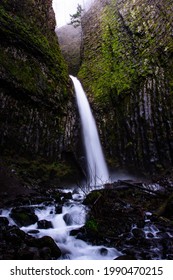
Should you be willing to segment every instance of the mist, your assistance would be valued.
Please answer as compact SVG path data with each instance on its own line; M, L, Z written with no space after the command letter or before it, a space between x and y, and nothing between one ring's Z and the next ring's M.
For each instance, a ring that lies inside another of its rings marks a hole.
M77 5L80 4L84 10L87 10L95 0L53 0L53 8L55 13L56 23L56 27L58 28L69 23L70 21L70 14L72 14L76 13L77 9Z

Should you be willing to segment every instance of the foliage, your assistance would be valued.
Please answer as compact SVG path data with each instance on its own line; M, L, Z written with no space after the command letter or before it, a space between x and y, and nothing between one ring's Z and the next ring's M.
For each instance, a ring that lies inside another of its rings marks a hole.
M95 220L97 219L91 218L86 222L85 226L87 229L93 232L98 232L98 222Z
M75 14L71 15L70 16L71 19L69 20L71 20L70 23L72 25L76 28L80 26L81 24L81 19L83 10L81 5L79 3L77 6L77 12Z

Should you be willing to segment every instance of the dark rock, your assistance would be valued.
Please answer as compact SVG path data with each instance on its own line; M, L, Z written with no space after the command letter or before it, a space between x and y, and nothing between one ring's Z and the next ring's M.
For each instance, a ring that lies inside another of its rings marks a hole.
M61 203L61 200L62 194L58 192L56 192L53 196L56 203Z
M19 249L17 255L19 260L29 260L40 259L40 256L38 248L34 247L29 247L25 245Z
M64 214L63 218L66 224L68 225L72 225L73 224L73 220L72 216L68 213Z
M173 198L170 200L169 200L166 206L164 214L165 217L169 218L173 217Z
M73 236L75 236L83 233L81 231L83 230L80 228L78 229L74 229L70 231L70 235Z
M55 208L55 213L57 214L61 214L62 212L62 205L57 205Z
M46 247L48 247L50 249L51 253L51 257L58 259L61 255L61 251L52 238L48 236L44 236L44 237L37 239L34 238L29 240L29 243L31 247L36 247L40 249L42 249Z
M43 259L47 260L51 259L51 249L48 247L42 247L44 248L40 249L40 253L41 259Z
M133 234L135 238L142 238L140 237L144 238L145 236L145 232L144 234L143 230L136 228L135 227L132 231Z
M150 238L154 238L154 236L150 231L148 234L147 232L147 237Z
M50 221L44 220L39 220L37 223L39 229L45 229L52 228L52 223Z
M39 230L29 230L28 233L31 234L38 234L39 232Z
M137 223L137 227L139 228L143 228L145 224L144 220L139 221Z
M4 236L5 240L14 245L18 245L22 243L24 241L26 233L25 235L25 232L24 232L17 227L15 226L11 226L13 227L10 227L5 231Z
M11 169L3 165L5 165L5 164L1 162L1 158L0 161L0 206L4 207L4 206L7 202L8 201L12 199L14 200L16 197L24 193L25 193L26 196L29 192L29 190L24 186L22 182Z
M8 219L5 217L0 217L0 226L7 226L9 223Z
M168 239L170 238L169 234L166 232L157 232L156 236L157 234L157 237L161 238Z
M36 223L38 221L38 217L35 215L34 211L35 210L31 208L19 207L15 207L17 208L13 208L10 215L11 217L17 225L21 227L22 226L27 226Z
M136 258L132 255L123 255L118 257L114 260L136 260Z
M62 194L65 200L73 199L72 198L72 193L70 192L66 193L64 193Z
M107 248L103 248L105 247L101 248L100 247L99 251L101 255L106 256L108 252Z
M79 232L76 236L76 238L82 240L86 241L86 237L84 233L83 232Z

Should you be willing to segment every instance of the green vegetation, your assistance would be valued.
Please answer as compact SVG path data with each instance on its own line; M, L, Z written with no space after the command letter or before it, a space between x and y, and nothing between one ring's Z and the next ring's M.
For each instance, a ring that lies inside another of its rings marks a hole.
M5 40L9 45L7 49L6 45L1 47L1 67L8 73L9 79L11 79L28 91L35 93L42 93L45 89L47 94L54 94L58 81L61 81L62 87L67 83L67 69L61 55L56 38L53 35L51 41L42 33L38 27L22 20L23 19L8 12L1 6L0 7L0 25L1 23L0 31L2 43ZM67 92L65 85L61 92L63 92L64 98ZM43 70L38 59L42 60L45 68ZM13 48L9 46L13 44ZM42 86L38 86L39 83ZM62 96L58 97L62 99Z
M71 17L70 21L70 24L74 26L76 28L80 26L81 24L81 19L83 10L81 5L79 3L77 6L77 12L74 14L69 16Z
M9 157L8 159L6 156L5 161L7 166L8 166L16 172L17 176L23 180L25 182L30 184L33 183L43 183L49 181L49 183L53 182L55 179L58 183L59 182L64 179L68 179L73 178L76 171L74 166L73 165L69 163L64 161L50 162L45 160L44 158L38 157L34 160L27 159L26 157L19 157L13 158Z
M100 10L96 5L92 13L88 14L88 22L84 21L84 48L83 61L78 75L93 106L102 142L105 148L107 161L115 166L118 163L131 167L139 168L143 170L150 169L149 172L153 172L154 168L158 170L162 170L172 162L172 152L171 143L172 127L171 129L172 118L171 114L172 110L173 76L173 36L172 38L173 6L172 1L168 0L153 1L145 0L128 0L122 1L112 0L108 5L104 5ZM94 14L98 15L94 19Z
M67 105L70 98L68 84L69 78L66 64L62 56L54 30L54 21L49 14L50 8L50 2L46 1L24 0L19 1L15 0L2 0L0 4L0 35L1 39L0 48L0 62L1 84L0 89L2 93L1 98L4 105L1 109L1 142L0 149L3 157L3 161L7 162L7 166L13 166L20 178L24 179L45 181L56 178L56 180L70 176L74 176L72 164L59 160L61 157L61 150L66 144L64 139L67 121L66 115L68 110ZM68 149L70 145L70 141L68 138Z
M86 222L85 226L88 231L94 232L98 232L98 223L96 219L92 218L91 218Z
M80 70L79 76L84 82L85 87L89 93L93 95L96 102L103 105L107 105L118 95L122 93L127 93L132 90L135 90L137 84L148 76L151 75L155 75L159 66L164 67L168 60L169 54L172 53L171 46L172 46L171 27L172 23L168 12L163 13L162 9L152 4L146 5L146 1L126 1L120 10L116 0L112 0L111 4L106 6L103 10L100 22L100 31L98 37L94 38L95 49L90 46L89 45L84 54L84 61ZM97 45L97 55L95 55L95 50ZM163 22L163 27L161 30L161 23Z

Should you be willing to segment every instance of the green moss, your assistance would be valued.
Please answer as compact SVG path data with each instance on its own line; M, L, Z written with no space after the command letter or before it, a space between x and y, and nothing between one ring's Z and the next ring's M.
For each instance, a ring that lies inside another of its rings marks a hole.
M89 221L88 219L85 225L86 229L93 232L98 232L98 223L94 218L90 218Z
M9 158L5 157L5 161L7 166L8 166L15 171L19 178L22 178L25 182L29 183L36 182L50 182L56 180L57 182L66 179L74 178L76 171L73 165L67 162L60 161L54 162L49 162L47 161L43 158L38 158L35 160L31 160L24 158L20 157L14 158Z
M66 86L68 79L67 68L63 59L55 36L52 36L50 41L40 30L37 25L34 26L21 18L10 13L4 10L4 8L0 5L0 32L2 40L5 44L1 49L1 60L2 62L1 67L8 73L9 79L16 81L21 86L32 92L42 92L46 90L46 94L51 94L56 88L59 82L62 86L61 91L66 98L67 92ZM43 61L44 69L42 68L39 61ZM8 42L8 48L6 45Z
M136 1L135 6L131 0L124 1L123 5L118 4L116 0L112 0L110 4L105 6L100 17L100 30L97 36L92 41L96 46L89 45L90 43L89 37L84 55L84 60L79 73L79 78L83 81L86 91L91 94L99 105L106 107L113 102L114 96L135 91L136 88L139 88L139 83L150 75L155 76L159 65L164 68L168 61L167 57L172 53L171 19L169 13L163 13L161 8L152 5L146 5L146 1ZM167 6L171 5L168 0ZM159 23L163 21L163 26ZM97 54L95 51L97 46Z
M88 194L85 200L84 199L84 204L89 205L93 205L97 199L98 199L102 196L101 195L100 191L93 191L89 193L89 196Z
M132 50L130 39L127 34L125 34L126 40L126 44L128 45L128 54L125 49L124 48L124 41L121 40L121 22L119 22L118 16L111 7L107 6L103 11L102 15L101 30L101 45L96 57L95 53L90 53L90 58L92 59L87 60L87 53L85 53L86 60L82 66L79 75L83 80L87 76L93 80L89 89L89 91L91 90L97 102L101 103L108 104L111 98L112 93L117 94L127 91L132 87L132 82L136 76L135 68L136 66L131 56ZM130 59L125 58L128 55ZM88 86L86 81L85 87Z

